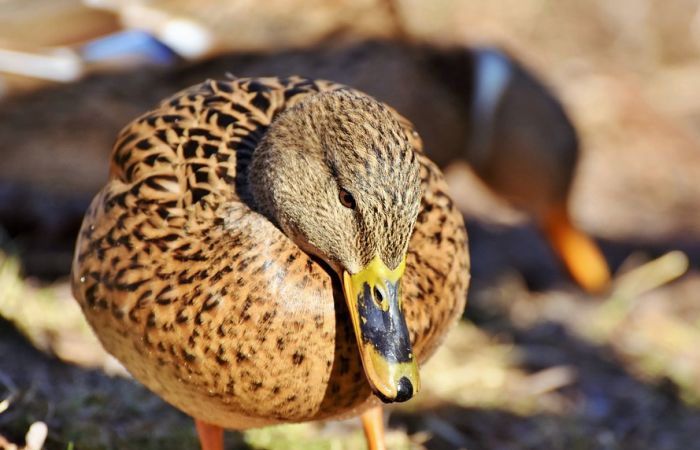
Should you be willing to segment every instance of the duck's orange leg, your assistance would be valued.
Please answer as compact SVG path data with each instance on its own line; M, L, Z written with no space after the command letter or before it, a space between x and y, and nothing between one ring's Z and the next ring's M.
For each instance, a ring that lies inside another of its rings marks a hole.
M384 426L382 409L381 405L368 410L362 414L361 418L364 431L368 445L368 450L386 450L384 434Z
M607 263L600 250L593 240L578 229L572 224L565 205L560 205L551 209L549 213L545 218L543 225L544 231L554 249L564 263L573 279L583 288L590 293L598 293L607 288L610 282L610 273Z
M223 439L223 430L221 427L214 425L195 419L195 424L201 447L202 450L224 450Z

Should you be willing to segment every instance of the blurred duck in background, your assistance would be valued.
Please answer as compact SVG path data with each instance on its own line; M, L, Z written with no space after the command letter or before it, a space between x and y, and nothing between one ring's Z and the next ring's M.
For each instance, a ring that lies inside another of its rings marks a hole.
M443 168L455 162L467 162L491 190L530 215L544 233L575 281L589 292L601 292L609 282L608 266L594 242L574 226L568 212L567 198L578 158L578 138L561 104L535 76L514 58L495 48L441 47L392 41L371 41L352 44L330 45L271 53L248 53L221 55L196 63L113 74L94 75L73 85L59 86L31 95L7 100L12 107L5 109L0 126L13 130L2 151L6 162L0 170L0 193L6 200L0 210L0 221L12 236L21 228L26 238L27 222L33 223L40 243L75 236L80 213L87 205L87 199L98 189L107 172L107 157L114 133L129 120L171 92L210 77L275 75L288 76L299 74L350 84L392 105L416 124L425 140L427 153ZM171 64L181 59L163 42L143 31L127 31L86 42L80 47L85 63L113 66L119 61L149 60L154 64ZM22 124L41 116L44 132L38 135ZM83 129L81 134L66 134L65 129ZM470 197L471 192L454 192L455 197ZM62 163L46 164L58 155ZM60 120L51 112L62 110ZM68 245L63 258L69 258Z
M435 60L436 74L468 108L464 146L460 153L434 156L444 166L451 162L461 160L466 162L494 192L528 214L539 226L575 281L588 292L599 293L609 285L610 277L608 266L601 252L593 240L575 226L568 212L568 198L579 156L579 140L575 129L562 105L537 77L514 58L495 48L477 48L467 51L455 50L450 54L441 53Z

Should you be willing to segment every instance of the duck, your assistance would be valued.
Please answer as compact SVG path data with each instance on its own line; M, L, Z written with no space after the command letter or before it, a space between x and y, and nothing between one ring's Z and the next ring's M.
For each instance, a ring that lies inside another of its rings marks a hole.
M421 139L411 123L392 108L362 92L334 82L293 76L208 80L169 97L122 130L113 148L109 179L89 205L77 240L71 275L72 291L100 342L140 383L194 419L203 450L223 450L223 429L244 430L250 428L361 415L370 450L383 449L381 404L411 400L420 390L420 369L464 311L470 272L466 230L439 168L425 156Z
M540 229L574 281L586 291L592 294L603 293L611 284L610 270L604 255L595 241L577 226L570 213L571 189L580 157L580 146L577 132L563 105L551 91L516 59L501 50L492 48L475 48L472 53L475 67L473 81L475 94L471 103L470 137L465 148L464 160L468 162L492 190L529 215Z
M570 211L571 188L575 179L581 152L578 133L563 104L546 84L520 61L503 49L485 46L469 48L467 52L462 47L447 48L431 53L427 58L433 75L457 101L462 112L463 136L453 140L453 145L432 146L435 150L430 155L443 169L454 163L466 163L493 193L527 215L539 228L571 277L581 288L592 294L603 293L611 284L611 273L606 260L597 243L580 228L572 218Z

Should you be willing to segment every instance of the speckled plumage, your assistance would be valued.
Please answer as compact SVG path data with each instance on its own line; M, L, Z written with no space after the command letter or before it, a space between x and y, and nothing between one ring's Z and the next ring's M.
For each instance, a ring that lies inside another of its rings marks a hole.
M318 93L341 90L360 96L359 92L328 82L292 77L208 81L177 94L132 123L120 134L114 149L110 180L93 201L81 229L73 266L73 290L88 319L106 349L124 363L133 376L170 403L194 417L213 424L236 429L341 416L358 412L375 402L362 367L340 286L330 268L305 253L264 215L251 208L246 176L252 155L273 119L281 112ZM402 280L403 308L415 354L421 362L427 359L463 310L469 269L463 220L449 199L440 171L423 155L420 140L407 121L393 112L420 165L422 198L413 234L409 242L405 274Z

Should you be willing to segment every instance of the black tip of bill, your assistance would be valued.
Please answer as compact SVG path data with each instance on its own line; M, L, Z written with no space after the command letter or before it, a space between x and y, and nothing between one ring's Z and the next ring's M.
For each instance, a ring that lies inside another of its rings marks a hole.
M387 403L399 403L404 402L411 399L414 393L413 386L411 382L408 378L404 376L399 381L397 388L397 394L395 398L389 398L380 392L375 392L375 394L382 402Z

